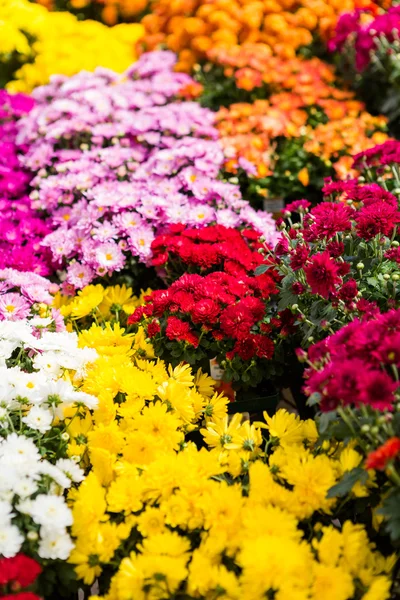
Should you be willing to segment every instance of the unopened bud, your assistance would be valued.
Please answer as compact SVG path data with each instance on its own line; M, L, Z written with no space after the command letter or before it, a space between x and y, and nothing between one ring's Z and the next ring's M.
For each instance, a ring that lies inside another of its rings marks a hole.
M365 266L364 263L360 262L356 265L356 267L359 271L360 270L364 269Z

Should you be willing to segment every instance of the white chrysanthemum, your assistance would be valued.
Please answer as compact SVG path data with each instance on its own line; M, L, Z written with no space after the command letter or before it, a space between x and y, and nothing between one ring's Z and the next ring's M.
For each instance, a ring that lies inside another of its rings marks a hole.
M54 560L58 559L63 560L67 560L74 546L70 537L65 531L61 532L46 529L42 527L40 532L41 538L38 553L41 558Z
M60 531L69 526L72 525L73 520L71 511L67 506L63 498L59 496L40 494L35 499L32 504L31 516L36 523L46 528L48 528L54 531Z
M48 317L42 318L44 317L35 316L29 320L29 324L34 327L38 327L41 328L49 326L53 321L52 317Z
M43 400L43 392L42 390L45 386L47 378L44 372L35 372L29 373L21 372L14 383L15 391L15 395L23 398L27 398L30 403L37 404L41 403Z
M8 359L9 359L14 351L18 346L18 342L9 340L3 340L0 340L0 364L5 366L7 358Z
M14 494L13 489L16 484L20 478L16 472L11 466L6 464L0 458L0 499L5 500L11 496L11 498Z
M33 501L33 500L29 498L25 498L25 499L18 501L20 502L16 505L16 509L21 513L30 516L32 511Z
M51 429L51 425L53 421L53 415L50 411L39 406L33 406L25 417L22 418L22 421L30 428L38 431L43 434Z
M74 403L79 403L83 404L88 408L93 410L93 409L97 408L98 404L98 398L85 392L77 391L76 391L73 399Z
M51 332L45 331L37 343L37 347L43 351L50 351L61 352L73 355L78 346L78 335L74 332L69 332L65 331L61 332Z
M19 530L17 526L13 525L2 525L0 521L0 554L6 558L10 558L14 556L19 552L22 545L24 539Z
M14 471L15 475L20 477L27 476L34 477L37 472L40 455L38 450L33 441L22 435L12 433L5 439L0 442L0 471L5 465Z
M1 525L10 524L11 520L14 515L13 510L13 508L10 502L2 500L0 500L0 523Z
M73 460L69 459L59 459L56 463L56 467L60 469L72 482L78 483L84 480L84 472Z
M64 363L61 361L62 357L58 353L49 351L41 354L36 355L33 361L33 365L35 369L40 370L51 376L56 377L60 376L62 372L62 368L65 367Z
M32 335L32 328L27 320L11 321L4 320L0 322L0 342L4 340L14 342L18 345L24 344L30 348L37 348L38 339Z
M71 481L63 471L56 466L52 464L47 461L43 461L39 466L39 470L41 474L46 475L53 479L54 483L58 485L54 485L55 493L57 493L57 486L61 487L63 490L69 488L71 484Z
M28 477L19 479L14 485L13 488L14 495L15 494L21 498L26 498L34 494L37 490L37 485L35 481Z

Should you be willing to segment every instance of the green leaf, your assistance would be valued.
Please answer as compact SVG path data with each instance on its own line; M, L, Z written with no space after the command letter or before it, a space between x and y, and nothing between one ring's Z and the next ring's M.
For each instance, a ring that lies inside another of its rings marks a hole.
M357 482L362 482L360 483L365 484L368 478L368 473L363 468L357 467L348 472L345 473L341 481L333 487L329 489L327 496L329 499L337 497L343 497L347 495L352 489Z
M381 507L377 511L377 513L383 515L386 520L385 528L394 542L400 540L400 488L396 487L384 500Z
M255 272L255 275L261 275L266 272L266 271L272 267L272 265L262 264L257 267L254 272Z
M335 420L337 415L335 411L331 411L327 412L323 412L318 421L318 428L320 433L322 434L326 432L330 424Z

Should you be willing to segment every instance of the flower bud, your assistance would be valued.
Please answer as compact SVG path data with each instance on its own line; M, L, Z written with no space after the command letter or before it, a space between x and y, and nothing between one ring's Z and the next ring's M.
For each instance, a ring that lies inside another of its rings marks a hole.
M27 534L27 539L31 541L36 541L38 538L39 537L37 532L35 531L29 531Z
M386 273L383 275L383 279L388 280L390 279L390 275Z
M364 269L365 266L364 263L360 262L358 263L357 263L356 267L359 271L360 270Z
M64 441L68 441L70 437L68 433L67 432L63 432L61 435L61 439Z
M361 427L361 431L365 433L369 432L370 430L370 426L367 424L363 424Z
M313 336L309 336L308 338L308 342L310 342L310 343L314 342L314 338Z
M400 276L396 273L392 275L392 280L394 281L398 281L400 278Z
M292 305L292 310L297 310L298 308L298 303L297 305L296 303Z
M398 241L397 240L393 240L391 243L392 246L394 247L398 247L400 245Z

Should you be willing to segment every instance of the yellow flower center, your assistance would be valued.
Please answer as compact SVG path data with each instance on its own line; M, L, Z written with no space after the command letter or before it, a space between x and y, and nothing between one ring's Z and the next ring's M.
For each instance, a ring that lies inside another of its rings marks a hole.
M7 304L5 308L7 312L12 313L16 310L16 307L14 305L10 304Z

